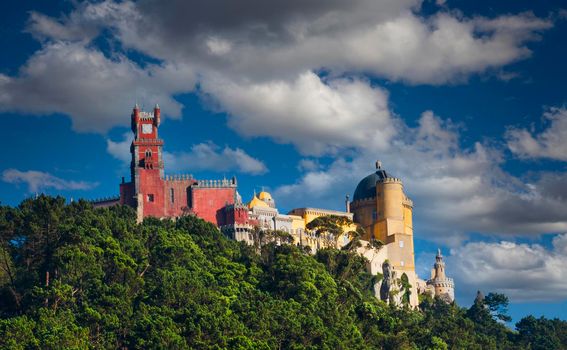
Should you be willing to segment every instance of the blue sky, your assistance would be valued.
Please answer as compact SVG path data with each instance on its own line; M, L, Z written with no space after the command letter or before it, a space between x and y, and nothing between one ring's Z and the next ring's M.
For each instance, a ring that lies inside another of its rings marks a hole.
M94 198L117 195L120 178L128 175L129 114L136 101L148 110L159 102L164 118L159 134L166 141L166 173L190 173L202 179L237 176L244 200L263 187L272 192L282 212L301 205L342 209L346 193L352 195L358 180L372 171L375 159L381 159L385 168L404 181L406 193L413 199L417 271L426 278L437 246L444 250L449 272L457 281L457 299L462 306L470 304L477 290L505 292L512 301L511 312L515 320L528 313L567 319L567 97L564 86L567 81L567 7L561 1L515 2L387 0L383 1L244 1L237 6L229 0L203 2L146 0L138 2L120 1L72 2L17 1L1 4L0 43L5 49L0 57L0 109L6 145L1 164L0 201L13 206L37 191L74 198Z

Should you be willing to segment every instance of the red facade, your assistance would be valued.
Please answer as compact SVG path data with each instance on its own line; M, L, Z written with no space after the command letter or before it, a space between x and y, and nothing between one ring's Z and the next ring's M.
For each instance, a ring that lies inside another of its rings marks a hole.
M131 182L120 184L120 204L130 205L136 208L140 222L145 217L177 217L183 215L192 214L218 225L226 223L225 206L235 204L236 192L236 179L210 180L195 180L190 175L170 176L164 176L164 164L162 154L163 140L159 139L158 132L160 121L160 109L156 104L153 113L143 112L136 105L131 116L132 130L135 136L131 146L132 159L131 164Z

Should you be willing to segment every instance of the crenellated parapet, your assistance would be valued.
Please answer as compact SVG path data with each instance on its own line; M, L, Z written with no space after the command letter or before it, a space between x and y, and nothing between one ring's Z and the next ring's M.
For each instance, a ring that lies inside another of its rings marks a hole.
M139 115L140 120L145 121L149 121L154 119L154 112L149 112L141 111L140 110Z
M371 205L375 205L375 197L368 197L370 198L359 199L354 201L350 203L350 207L351 211L355 211L353 210L361 207L365 207Z
M386 178L379 179L377 182L378 183L391 184L403 184L402 180L398 178L390 177L384 177Z
M413 208L413 201L407 197L402 201L402 203L403 205L410 208Z
M233 210L244 211L248 212L249 210L248 206L246 204L242 203L237 203L229 204L227 203L225 207L226 210Z
M444 277L446 278L437 278L431 279L427 281L427 284L436 287L440 287L449 288L453 289L455 285L453 279L448 277Z
M183 181L194 180L193 175L191 174L175 174L173 175L166 175L164 178L165 181L171 181L169 182L178 181Z
M236 179L234 178L230 180L226 179L218 180L197 180L195 186L201 188L236 188L237 184L236 183Z

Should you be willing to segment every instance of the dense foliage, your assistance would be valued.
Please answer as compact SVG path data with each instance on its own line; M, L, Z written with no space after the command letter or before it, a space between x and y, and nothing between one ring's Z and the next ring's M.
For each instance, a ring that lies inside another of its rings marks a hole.
M150 219L137 226L133 210L126 207L95 209L83 200L66 206L64 199L42 196L22 202L17 208L0 206L0 348L13 349L110 348L153 349L320 349L562 349L567 343L567 326L565 321L528 317L519 322L513 332L497 320L507 301L494 293L489 306L478 300L469 310L424 297L419 311L391 307L373 297L373 287L377 277L368 275L365 270L366 261L349 250L325 249L313 256L292 245L264 244L260 249L225 239L215 226L189 216L176 221Z

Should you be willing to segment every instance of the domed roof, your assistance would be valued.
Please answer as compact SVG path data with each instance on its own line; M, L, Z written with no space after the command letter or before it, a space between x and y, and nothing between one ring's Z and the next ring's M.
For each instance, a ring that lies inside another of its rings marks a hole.
M273 200L271 194L265 191L263 191L258 194L258 197L260 200L267 201Z
M254 195L252 199L248 204L248 208L251 209L257 206L260 207L269 207L269 205L267 203L260 199L255 195Z
M361 180L357 186L353 197L353 201L376 197L376 183L386 178L392 178L386 171L381 168L380 162L377 162L377 170L373 173L367 176Z

